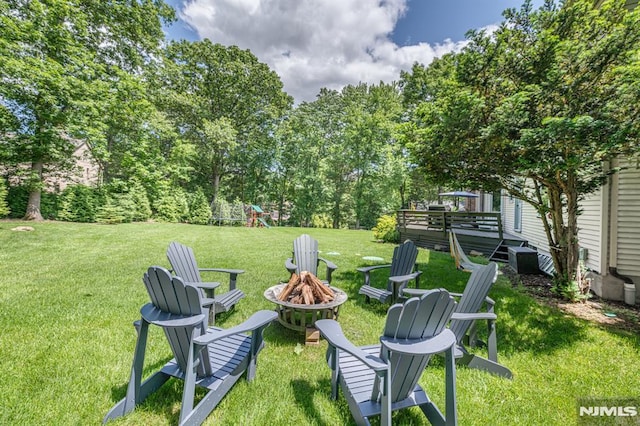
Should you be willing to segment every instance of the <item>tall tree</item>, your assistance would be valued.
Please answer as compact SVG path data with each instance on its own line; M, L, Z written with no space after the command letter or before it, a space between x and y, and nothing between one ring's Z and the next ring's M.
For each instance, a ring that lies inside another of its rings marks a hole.
M323 131L317 118L323 114L317 102L304 102L291 112L285 121L279 126L278 139L279 143L277 153L275 175L278 186L280 216L286 200L291 202L291 223L301 226L309 226L314 215L323 211L327 203L324 178L321 173L321 161L326 155L326 143Z
M288 187L293 207L293 215L298 224L308 224L314 215L324 214L329 217L334 228L338 228L347 224L372 227L379 215L399 208L402 183L407 173L406 153L396 140L396 127L401 114L400 94L395 84L366 85L361 84L345 86L340 92L323 88L315 101L302 104L291 113L288 120L282 125L279 132L281 147L276 169L279 183Z
M578 263L577 224L579 204L583 197L599 188L610 173L604 163L620 155L636 155L639 151L637 122L640 93L638 86L638 48L640 40L640 17L638 12L627 13L623 0L608 1L598 10L591 1L571 1L558 5L548 0L536 12L527 0L520 10L509 9L504 13L505 21L495 33L471 32L469 44L462 53L437 61L423 73L414 74L418 79L430 75L430 83L411 82L412 93L424 93L406 133L413 150L432 179L441 182L490 188L500 187L529 203L540 213L557 273L556 283L561 290L575 280ZM405 74L405 81L414 78Z
M204 190L213 206L220 187L221 179L230 172L236 171L235 179L244 179L256 162L256 158L264 158L265 145L272 144L275 126L283 113L290 107L292 100L284 91L278 75L261 62L248 50L242 50L235 46L226 47L206 39L198 42L172 42L166 49L166 57L156 76L159 105L176 124L182 136L204 154L196 158L193 166L199 180L197 184Z
M87 123L86 114L95 114L96 100L109 89L114 67L132 72L137 70L158 46L163 37L161 24L174 18L173 10L161 0L149 0L129 2L103 2L98 0L78 2L67 0L35 0L31 1L3 0L0 5L0 102L18 124L16 131L2 136L11 140L10 161L14 163L30 163L30 174L27 180L30 192L25 219L42 219L40 212L40 198L43 185L43 173L48 169L68 169L74 145L69 138L92 133L88 128L78 136L73 132L80 127L73 124Z
M342 92L346 109L345 126L345 152L351 161L353 185L351 192L353 200L356 226L373 227L379 215L397 209L402 205L400 198L402 182L407 172L405 156L396 139L396 130L402 113L400 91L395 83L389 84L380 83L379 85L371 85L361 84L355 87L347 86Z

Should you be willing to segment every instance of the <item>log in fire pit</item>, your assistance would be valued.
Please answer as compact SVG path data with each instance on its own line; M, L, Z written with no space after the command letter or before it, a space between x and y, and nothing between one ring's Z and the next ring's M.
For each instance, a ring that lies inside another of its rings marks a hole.
M338 288L327 286L310 272L303 271L298 275L294 273L288 283L284 283L270 287L263 293L266 299L276 304L279 322L287 328L297 331L306 332L309 337L309 327L313 328L316 321L320 319L337 319L340 307L347 299L346 293ZM307 336L307 343L310 342Z

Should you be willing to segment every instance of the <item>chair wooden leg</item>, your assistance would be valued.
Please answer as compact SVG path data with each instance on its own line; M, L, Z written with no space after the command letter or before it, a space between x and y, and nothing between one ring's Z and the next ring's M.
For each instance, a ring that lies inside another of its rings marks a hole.
M392 413L391 390L391 380L389 368L388 366L387 369L379 374L381 382L381 390L382 394L381 403L381 413L380 424L383 425L391 426Z
M448 350L446 351L445 360L446 365L445 367L446 395L445 399L446 409L446 418L445 420L447 425L457 425L457 412L456 389L456 370L454 352L454 345Z
M193 341L199 334L199 329L195 326L191 332L192 335L191 340L191 345L188 356L184 380L182 404L180 414L180 423L181 425L185 424L187 417L192 413L194 405L194 400L196 381L196 363L195 361L202 347L195 347Z

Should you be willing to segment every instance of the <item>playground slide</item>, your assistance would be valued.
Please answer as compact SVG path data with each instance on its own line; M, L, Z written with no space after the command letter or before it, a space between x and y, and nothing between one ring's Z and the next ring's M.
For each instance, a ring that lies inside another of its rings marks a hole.
M267 228L268 228L272 227L268 224L266 222L263 218L257 218L259 222Z

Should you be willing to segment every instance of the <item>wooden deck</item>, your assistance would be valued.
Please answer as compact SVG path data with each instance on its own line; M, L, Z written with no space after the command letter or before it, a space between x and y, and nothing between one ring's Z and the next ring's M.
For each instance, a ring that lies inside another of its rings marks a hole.
M527 241L516 235L505 233L502 228L500 213L474 212L451 212L404 210L398 210L397 215L398 228L400 235L400 241L410 239L418 246L423 248L434 249L438 246L443 250L449 250L448 234L452 228L455 231L461 246L466 253L475 250L487 256L491 255L500 243L515 246L526 245Z

